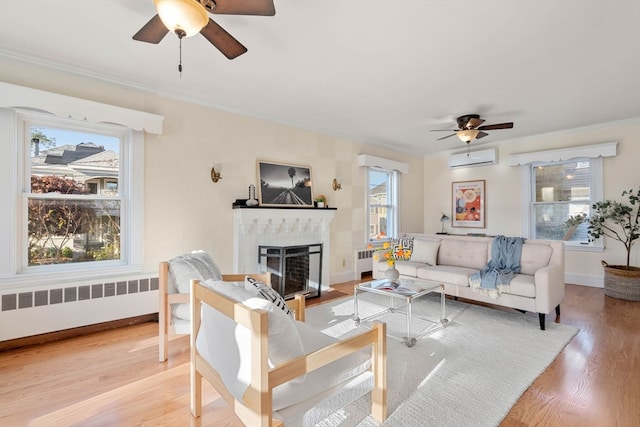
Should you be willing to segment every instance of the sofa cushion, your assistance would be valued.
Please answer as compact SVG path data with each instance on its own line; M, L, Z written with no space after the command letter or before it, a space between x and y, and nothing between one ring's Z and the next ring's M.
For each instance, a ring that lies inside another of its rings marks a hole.
M169 265L169 272L168 283L169 293L190 293L190 280L197 280L204 281L210 279L217 280L221 280L221 273L217 266L209 254L203 251L194 251L194 252L175 257L168 261Z
M293 381L281 385L273 389L273 410L278 410L296 404L314 396L364 372L370 368L370 350L366 348L306 374L302 381ZM316 329L302 322L296 321L295 324L302 341L305 355L322 348L339 341L335 338L331 337Z
M453 284L458 286L465 287L469 287L469 276L479 270L469 268L444 265L438 265L436 266L424 266L417 269L417 278L442 283Z
M197 335L196 346L201 354L216 370L220 375L228 390L240 401L249 385L251 378L251 332L204 303L203 308L201 327ZM234 301L240 302L251 308L268 311L269 363L271 367L304 354L304 348L293 319L276 307L272 303L245 290L243 285L219 281L209 280L203 283ZM294 381L304 381L303 375Z
M518 274L511 279L508 290L505 290L504 293L526 297L532 298L536 297L535 279L534 275Z
M275 305L279 309L289 316L293 317L293 314L286 303L285 299L274 289L262 282L253 278L246 276L245 279L245 289L260 296Z
M538 269L548 266L553 250L548 244L526 243L522 246L521 263L521 274L533 275Z
M440 242L436 241L430 241L418 239L414 239L413 249L410 260L413 261L430 265L437 265L437 256Z
M468 241L443 239L439 247L437 265L443 265L472 268L478 270L482 269L488 263L488 254L490 244L485 241Z
M405 261L399 260L394 264L400 275L415 277L417 273L417 269L424 266L424 263L413 261ZM388 268L385 264L384 268L380 268L380 271L384 271Z

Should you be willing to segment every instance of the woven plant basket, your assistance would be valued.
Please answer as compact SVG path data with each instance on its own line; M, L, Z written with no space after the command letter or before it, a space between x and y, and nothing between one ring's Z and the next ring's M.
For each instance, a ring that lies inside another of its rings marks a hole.
M614 265L608 265L605 261L601 261L604 268L604 289L605 295L616 298L633 301L640 301L640 268L632 267L627 271L626 266Z

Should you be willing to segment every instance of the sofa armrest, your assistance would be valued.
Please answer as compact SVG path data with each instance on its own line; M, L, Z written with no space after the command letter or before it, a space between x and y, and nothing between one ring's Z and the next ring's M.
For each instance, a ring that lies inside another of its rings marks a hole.
M564 265L550 265L536 271L534 276L536 292L535 300L536 312L547 314L554 310L563 300L565 287L564 278Z

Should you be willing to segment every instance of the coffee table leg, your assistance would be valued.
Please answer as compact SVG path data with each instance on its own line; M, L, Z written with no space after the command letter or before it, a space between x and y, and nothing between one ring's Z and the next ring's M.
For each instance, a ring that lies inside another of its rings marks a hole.
M353 319L355 323L356 326L359 326L360 322L360 320L358 310L358 287L356 286L354 290L354 312Z
M441 310L440 323L443 325L449 322L447 318L446 320L445 303L446 297L444 289L444 285L440 285L441 289Z
M407 310L406 317L406 323L407 335L403 341L408 347L412 347L416 342L416 338L411 335L412 312L412 298L408 298Z

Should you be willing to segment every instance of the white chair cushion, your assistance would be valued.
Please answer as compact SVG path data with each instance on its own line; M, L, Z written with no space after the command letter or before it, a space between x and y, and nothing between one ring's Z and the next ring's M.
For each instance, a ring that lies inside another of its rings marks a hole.
M168 261L169 265L169 293L190 293L190 282L195 279L203 281L210 279L219 280L222 278L220 271L211 257L205 251L196 251L191 253L178 256Z
M205 304L203 308L201 327L197 335L196 346L201 355L207 360L220 375L225 385L235 398L241 401L251 381L251 335L249 329L239 325L231 319ZM251 308L261 309L268 312L269 362L271 367L304 354L303 345L293 319L276 307L272 303L245 290L243 285L239 285L227 282L208 280L205 285L223 294L227 297L237 302L241 302Z
M307 399L359 375L369 369L371 364L371 349L363 349L306 374L301 381L293 381L280 385L273 390L273 410L275 411L295 405ZM302 322L296 321L295 324L304 347L304 353L309 354L319 349L338 341L336 338L331 337L312 327Z

